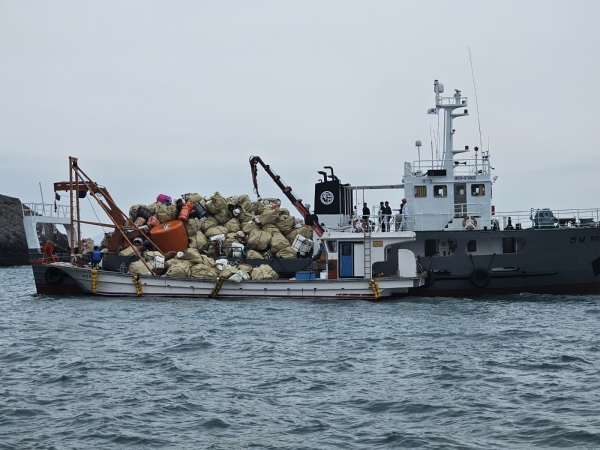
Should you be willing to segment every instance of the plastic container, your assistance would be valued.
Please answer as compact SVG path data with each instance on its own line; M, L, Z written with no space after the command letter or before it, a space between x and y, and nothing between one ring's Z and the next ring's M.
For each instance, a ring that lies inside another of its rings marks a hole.
M300 271L296 273L296 280L314 280L316 275L315 272L311 271Z
M324 270L320 272L320 279L328 279L328 270Z
M177 220L173 220L156 226L151 229L150 234L151 239L160 250L164 253L171 251L179 252L188 248L188 237L183 222Z
M190 201L181 207L181 210L179 216L179 220L185 222L188 220L190 214L193 210L193 205Z

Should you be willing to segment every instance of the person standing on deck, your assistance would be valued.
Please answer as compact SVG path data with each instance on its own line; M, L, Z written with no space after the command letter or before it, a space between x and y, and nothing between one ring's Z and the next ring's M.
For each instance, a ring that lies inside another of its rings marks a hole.
M408 230L409 209L409 205L407 203L407 199L403 197L400 207L400 214L402 218L401 226L401 230L403 231Z
M384 212L384 223L385 227L386 228L381 231L389 231L391 230L391 226L390 221L392 214L392 210L390 206L388 201L385 201Z
M380 229L381 231L385 231L385 225L384 218L385 208L384 203L385 202L381 201L379 207L379 211L378 218L379 216Z

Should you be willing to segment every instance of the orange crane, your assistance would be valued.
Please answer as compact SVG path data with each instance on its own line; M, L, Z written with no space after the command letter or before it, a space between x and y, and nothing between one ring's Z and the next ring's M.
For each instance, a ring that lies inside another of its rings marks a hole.
M318 222L318 218L307 209L302 202L302 200L295 195L291 187L287 185L282 181L280 176L275 173L259 156L250 156L250 163L254 188L254 192L261 201L261 197L258 191L258 183L257 179L258 173L258 164L260 164L266 172L273 180L283 193L290 201L304 219L307 224L311 225L315 233L320 237L324 234L324 230Z

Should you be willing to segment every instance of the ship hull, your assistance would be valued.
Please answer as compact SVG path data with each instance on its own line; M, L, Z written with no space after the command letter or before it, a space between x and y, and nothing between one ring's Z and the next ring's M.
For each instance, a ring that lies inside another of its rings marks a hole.
M377 292L367 279L329 280L325 279L309 280L248 280L238 283L226 280L143 276L135 277L130 274L97 270L95 274L88 268L79 268L66 263L55 263L48 265L49 269L62 272L77 284L85 294L92 294L102 296L134 296L206 298L210 297L227 298L266 298L317 299L329 298L334 299L356 299L375 300L379 298L392 297L401 293L406 293L408 289L420 285L422 281L420 278L385 278L376 280ZM135 282L139 278L139 285Z
M441 231L417 232L416 242L390 245L387 252L388 260L373 265L373 273L386 275L393 272L397 264L395 257L398 248L413 250L423 269L428 271L428 280L424 286L410 290L404 295L434 297L459 297L495 294L518 294L525 293L548 294L581 294L600 293L600 227L584 228L536 229L505 231ZM431 256L435 241L437 256Z

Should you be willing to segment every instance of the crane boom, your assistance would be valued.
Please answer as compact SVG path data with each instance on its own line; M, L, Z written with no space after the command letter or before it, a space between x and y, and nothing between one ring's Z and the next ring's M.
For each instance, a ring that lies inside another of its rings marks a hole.
M257 165L260 164L267 173L305 220L308 218L308 222L310 222L315 233L320 237L324 234L324 230L316 219L316 215L310 214L310 212L304 205L301 199L296 196L291 187L287 185L282 181L280 176L275 173L259 156L250 156L250 162L252 177L254 188L254 192L257 196L258 200L262 200L258 190L258 180L257 182L258 170Z

